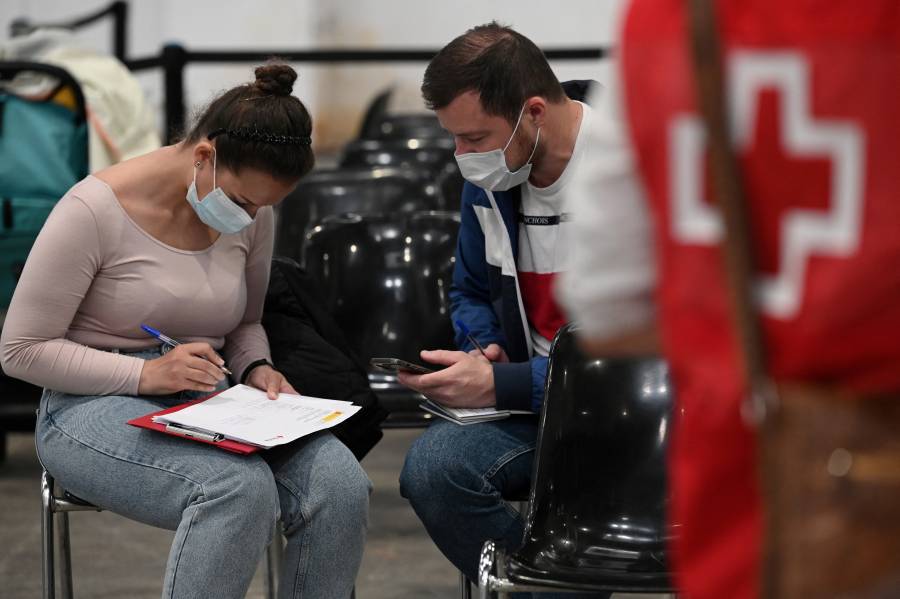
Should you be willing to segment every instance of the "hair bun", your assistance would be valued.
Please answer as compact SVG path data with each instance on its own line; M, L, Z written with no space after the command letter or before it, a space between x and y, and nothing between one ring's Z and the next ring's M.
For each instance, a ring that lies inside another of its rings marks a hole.
M264 94L286 96L292 94L293 84L298 76L295 70L291 67L285 64L272 64L256 67L255 72L256 79L255 86Z

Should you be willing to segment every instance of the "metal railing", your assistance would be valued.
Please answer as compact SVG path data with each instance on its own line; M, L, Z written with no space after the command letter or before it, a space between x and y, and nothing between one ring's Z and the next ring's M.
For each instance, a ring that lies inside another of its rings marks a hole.
M163 47L160 55L131 59L127 57L127 46L128 4L123 0L117 0L106 8L85 17L66 22L53 24L45 23L33 24L25 19L17 19L12 26L13 35L25 33L39 27L52 26L76 30L108 17L113 19L112 43L115 56L134 72L157 68L161 68L163 72L165 129L167 142L171 142L184 126L186 110L184 76L185 67L193 63L221 64L226 63L261 63L273 57L292 63L319 63L428 62L437 53L438 49L398 49L328 48L312 50L284 49L246 50L212 50L192 51L174 43ZM581 48L557 48L543 51L548 60L596 60L609 57L610 49L603 47L585 47Z
M18 18L11 23L11 36L23 35L39 28L57 28L77 30L95 23L108 17L113 19L112 43L114 56L125 63L127 55L127 42L128 4L123 0L116 0L105 8L85 16L68 21L40 23L33 23L26 18Z
M185 120L185 103L184 70L189 63L258 63L266 61L274 56L287 62L298 63L326 63L427 62L437 53L438 49L344 49L293 50L285 49L229 51L217 50L190 51L177 44L171 44L164 47L159 56L126 61L126 65L133 71L162 67L164 75L166 136L169 142L183 128ZM605 58L609 50L603 48L581 48L577 49L551 49L544 52L549 60L593 60Z

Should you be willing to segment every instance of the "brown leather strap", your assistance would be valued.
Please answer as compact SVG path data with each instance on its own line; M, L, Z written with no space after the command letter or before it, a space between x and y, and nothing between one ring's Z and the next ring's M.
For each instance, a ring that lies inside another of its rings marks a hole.
M774 448L772 419L765 425L767 415L777 404L777 393L767 373L760 320L754 304L754 273L749 222L750 217L739 167L730 135L728 107L725 96L721 49L712 0L689 0L688 4L692 62L694 67L697 102L705 127L710 157L711 186L715 202L720 208L725 227L722 251L731 307L731 315L737 335L738 353L749 387L743 416L760 426L760 462L764 497L765 538L761 556L760 581L760 596L776 597L781 573L777 548L781 542L777 537L780 533L779 511L771 507L780 504L779 491L770 481L778 477L767 471L769 466L767 449Z
M738 334L739 348L747 379L753 389L765 393L769 388L759 321L753 299L753 264L749 228L749 216L738 163L733 151L729 132L728 109L725 98L721 59L722 54L717 33L714 11L711 0L688 0L692 56L695 69L697 101L705 126L710 154L710 171L713 194L723 216L726 233L722 248L734 323Z

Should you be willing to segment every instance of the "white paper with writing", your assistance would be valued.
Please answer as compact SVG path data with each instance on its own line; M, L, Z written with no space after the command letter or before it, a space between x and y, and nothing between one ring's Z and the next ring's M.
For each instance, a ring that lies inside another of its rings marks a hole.
M155 422L166 424L170 423L204 432L222 434L225 438L267 448L287 443L309 434L335 426L355 414L361 408L348 402L281 393L276 400L269 399L264 391L244 385L237 385L209 399L175 412L154 417Z

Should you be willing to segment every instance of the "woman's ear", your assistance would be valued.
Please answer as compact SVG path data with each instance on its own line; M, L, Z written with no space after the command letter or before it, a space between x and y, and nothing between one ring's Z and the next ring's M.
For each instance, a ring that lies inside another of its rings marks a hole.
M212 156L215 150L214 145L206 139L195 144L192 153L192 157L194 164L200 163L201 165L206 162L212 159Z

